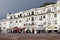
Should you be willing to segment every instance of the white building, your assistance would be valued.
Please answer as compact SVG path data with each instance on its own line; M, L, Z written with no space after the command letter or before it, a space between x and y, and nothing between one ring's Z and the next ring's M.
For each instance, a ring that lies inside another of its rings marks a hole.
M33 32L36 33L44 30L47 31L51 32L52 31L56 32L60 30L60 0L58 0L56 4L47 5L47 6L39 8L34 8L29 10L23 11L21 11L17 13L12 14L14 13L9 13L7 14L7 18L3 20L0 20L0 26L3 31L3 32L7 32L7 29L13 28L12 29L16 27L21 28L21 29L26 28L24 30L26 31L28 28L32 33L32 30L36 30Z

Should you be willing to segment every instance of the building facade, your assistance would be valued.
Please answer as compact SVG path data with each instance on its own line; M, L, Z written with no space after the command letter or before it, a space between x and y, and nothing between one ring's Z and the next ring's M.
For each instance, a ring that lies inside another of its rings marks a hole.
M15 27L16 29L16 27L24 30L25 31L29 30L30 33L40 33L42 31L51 32L55 32L60 31L60 1L58 0L56 4L47 5L47 6L39 8L34 8L29 10L23 11L17 12L19 13L7 13L7 18L2 20L0 20L0 26L3 34L4 31L4 33L9 31L6 30L11 29L12 29L13 32Z

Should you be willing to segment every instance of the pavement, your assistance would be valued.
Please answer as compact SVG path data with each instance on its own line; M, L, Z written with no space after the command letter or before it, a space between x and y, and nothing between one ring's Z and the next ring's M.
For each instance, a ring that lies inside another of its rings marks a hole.
M11 33L13 34L5 33L1 33L0 36L0 40L60 40L60 34L42 34L44 33L38 34L20 34L16 33L16 34Z

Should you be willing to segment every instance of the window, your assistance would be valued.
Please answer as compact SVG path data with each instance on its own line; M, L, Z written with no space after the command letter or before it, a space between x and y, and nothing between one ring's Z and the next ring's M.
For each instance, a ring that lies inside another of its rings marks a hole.
M26 25L27 27L27 22Z
M30 17L30 12L29 15Z
M30 22L29 25L30 27Z
M56 21L55 19L54 24L57 24L57 20Z
M14 18L16 18L15 15Z
M18 16L19 18L19 15Z
M37 18L38 17L34 17L36 21Z
M24 25L25 27L25 24Z
M40 28L44 25L41 23L42 24L38 25Z
M51 12L51 11L50 7L47 11L47 12Z
M44 22L44 25L46 25L46 22Z
M28 19L25 21L28 22Z
M29 23L27 23L27 26L29 26Z
M17 24L17 19L16 22Z
M58 7L54 7L54 10L58 9L56 8Z
M30 21L30 18L29 19Z
M15 15L14 18L17 18Z
M34 17L32 17L32 21L34 21Z
M32 12L32 15L34 15L34 12Z
M43 17L45 20L45 15Z
M12 20L11 19L10 24L12 24Z
M22 14L20 14L20 17L22 17Z
M38 20L42 20L42 16L38 18L40 19Z
M53 27L56 29L57 29L57 27Z
M25 18L25 15L24 16Z
M21 20L18 22L23 22Z
M48 21L48 25L51 25L51 21Z
M34 25L34 22L32 22L32 25Z
M41 26L43 25L39 25L37 26Z
M27 18L26 21L27 23L29 20L29 18Z
M54 14L54 17L57 17L57 14Z
M6 29L6 27L3 27L3 29Z
M12 16L9 18L12 19Z

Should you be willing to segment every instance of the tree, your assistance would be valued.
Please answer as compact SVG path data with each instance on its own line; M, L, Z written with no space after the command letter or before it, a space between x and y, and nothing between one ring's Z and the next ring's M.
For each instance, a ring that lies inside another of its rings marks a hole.
M56 4L52 2L48 3L49 2L45 3L41 6L39 7L43 7L47 5L54 4Z

